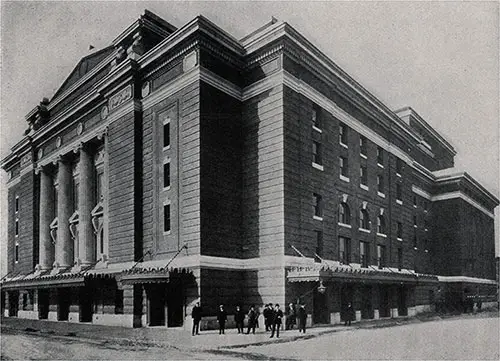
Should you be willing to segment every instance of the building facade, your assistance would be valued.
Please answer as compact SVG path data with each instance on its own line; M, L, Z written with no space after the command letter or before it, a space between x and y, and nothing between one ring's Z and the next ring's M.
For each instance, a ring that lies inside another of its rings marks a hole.
M189 327L191 306L201 301L205 327L212 327L219 303L231 311L235 305L305 303L310 323L340 323L346 303L353 303L357 319L410 316L439 304L449 308L465 308L468 299L496 302L494 231L494 210L499 200L467 174L453 171L455 149L410 107L393 112L367 91L288 24L275 19L239 41L200 15L179 29L148 11L118 36L111 45L82 59L51 99L45 99L26 116L29 128L1 165L8 174L8 273L2 280L2 308L5 316L138 327L145 326Z

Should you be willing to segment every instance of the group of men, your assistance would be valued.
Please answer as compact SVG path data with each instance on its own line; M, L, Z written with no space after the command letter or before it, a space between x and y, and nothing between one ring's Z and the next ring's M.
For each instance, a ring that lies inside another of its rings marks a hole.
M270 339L275 336L279 338L279 333L284 315L279 305L270 303L265 305L263 313L266 331L271 331ZM246 313L237 305L234 315L234 319L238 330L238 334L244 334L244 324L245 316L248 318L246 335L250 333L255 334L255 330L258 325L258 319L259 313L255 310L255 306L251 305L250 310ZM296 311L294 304L290 303L286 310L286 330L291 330L297 321L300 332L306 332L306 325L307 315L304 305L300 305ZM192 331L193 336L199 334L199 324L201 320L201 308L198 302L192 309L193 326ZM220 305L217 314L217 320L219 328L219 334L225 334L225 327L227 319L227 313L223 305Z

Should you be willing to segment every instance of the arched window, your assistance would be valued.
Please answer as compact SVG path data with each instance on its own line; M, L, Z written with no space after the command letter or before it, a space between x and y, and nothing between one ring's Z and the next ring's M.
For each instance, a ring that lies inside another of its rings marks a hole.
M341 202L339 205L339 223L346 224L350 224L351 222L350 215L350 211L349 207L346 202Z
M386 234L386 224L385 219L383 215L379 215L377 218L377 233L384 234Z
M370 224L369 215L366 209L362 209L360 210L359 227L363 229L370 230Z

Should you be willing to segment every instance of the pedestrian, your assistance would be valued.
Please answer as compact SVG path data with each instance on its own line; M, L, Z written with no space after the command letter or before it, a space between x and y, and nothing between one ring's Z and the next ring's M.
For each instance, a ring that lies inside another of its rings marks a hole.
M240 306L236 306L236 311L234 317L236 325L238 330L238 334L243 333L243 327L245 315L243 311L241 310Z
M253 306L252 304L248 313L248 325L247 334L251 333L250 332L251 329L254 335L257 322L257 313L255 310L254 304Z
M354 308L353 308L351 303L349 302L347 305L346 310L345 317L345 326L347 325L351 326L351 320L352 322L355 318L355 313Z
M286 311L286 325L285 329L288 330L289 330L293 329L294 323L295 325L296 313L295 308L293 304L294 303L290 303Z
M297 312L298 325L299 329L299 333L301 332L305 333L306 331L307 314L305 309L305 305L300 305L300 306Z
M273 338L276 331L276 337L279 338L279 332L281 325L283 316L283 312L280 309L279 304L276 304L272 316L272 333L270 337L271 338Z
M199 335L199 324L201 320L201 309L200 304L198 301L194 307L193 306L192 313L193 324L192 331L192 335Z
M271 323L272 319L271 321L273 311L272 308L272 304L266 304L263 313L266 331L270 331L272 327Z
M219 310L217 313L217 319L219 326L219 334L225 334L225 325L227 318L227 314L222 304L219 306Z

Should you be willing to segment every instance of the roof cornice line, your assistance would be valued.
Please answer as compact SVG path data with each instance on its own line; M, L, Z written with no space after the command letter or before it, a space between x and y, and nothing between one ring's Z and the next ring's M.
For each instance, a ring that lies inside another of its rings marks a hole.
M497 205L499 205L500 203L499 199L490 192L476 180L466 172L457 172L457 173L441 175L442 176L436 176L436 184L444 184L464 180L466 181L482 194L486 196L491 201Z
M101 70L110 63L115 58L118 51L115 49L109 56L104 59L96 66L89 72L85 74L85 75L56 98L51 100L48 106L49 111L56 105L66 98L72 93L93 77Z

